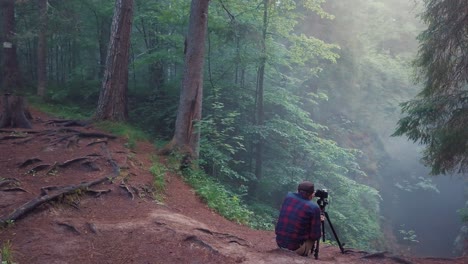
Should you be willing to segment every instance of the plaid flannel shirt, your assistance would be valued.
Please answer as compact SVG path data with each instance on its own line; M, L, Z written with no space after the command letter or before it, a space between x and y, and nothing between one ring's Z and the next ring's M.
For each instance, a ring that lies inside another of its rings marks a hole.
M276 237L276 241L279 247L294 250L298 249L304 241L309 239L314 240L318 240L321 236L321 224L320 217L321 211L317 204L304 198L300 194L289 192L283 202L278 221L275 229Z

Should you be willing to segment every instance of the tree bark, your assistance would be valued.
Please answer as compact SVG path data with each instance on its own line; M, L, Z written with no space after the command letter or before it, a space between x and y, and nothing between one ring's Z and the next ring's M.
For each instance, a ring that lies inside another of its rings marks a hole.
M264 78L266 62L266 38L268 23L268 0L264 0L264 11L263 24L261 44L261 54L260 63L257 75L257 105L256 103L257 120L256 125L261 128L264 124ZM262 178L263 158L263 153L264 139L259 135L257 139L258 143L256 145L256 159L255 174L258 181Z
M37 95L42 98L44 98L46 93L47 79L47 0L39 0L38 2L40 17L40 21L38 38L37 57L38 55L37 70Z
M25 102L23 97L19 95L23 87L23 84L17 58L16 45L14 42L15 26L15 4L14 0L1 0L0 5L2 13L3 23L3 65L2 80L3 94L1 97L1 105L0 128L10 127L15 128L31 128L31 125L25 114Z
M14 43L15 27L15 19L14 15L15 11L14 0L1 0L3 24L3 60L2 86L4 91L10 93L20 88L22 88L23 84L18 64L17 57L16 44Z
M115 5L115 10L111 28L111 35L107 54L106 65L99 99L96 113L94 118L95 120L128 121L127 93L128 89L128 70L130 43L130 38L132 25L133 9L133 0L116 0Z
M207 31L209 0L192 0L191 6L188 35L186 42L186 49L184 71L178 110L173 139L165 149L170 151L175 150L184 153L189 159L198 158L198 154L200 133L196 126L197 122L201 119L203 91L203 70L205 50L205 42Z
M25 101L22 96L18 96L6 94L1 97L2 114L0 118L0 128L32 128L31 124L26 116L25 108Z

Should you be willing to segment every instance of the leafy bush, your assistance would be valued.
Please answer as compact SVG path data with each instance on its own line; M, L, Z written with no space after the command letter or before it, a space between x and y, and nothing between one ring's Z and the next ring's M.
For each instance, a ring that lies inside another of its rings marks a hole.
M75 105L67 104L67 105L51 102L44 102L37 97L31 97L27 97L30 104L41 111L46 113L51 114L60 118L69 119L74 119L81 120L88 119L92 116L93 110L91 109L87 109L80 105Z
M209 207L228 219L241 224L249 224L249 222L253 213L242 204L242 201L239 196L227 190L223 185L211 178L201 170L187 169L183 171L183 175L186 181L195 189L197 194L206 202Z
M154 199L161 202L163 198L162 194L165 189L166 185L165 176L167 169L164 165L156 161L153 164L150 168L150 172L153 176L153 186L155 190L154 197Z
M123 136L128 140L127 145L128 148L133 149L138 141L145 141L149 139L147 134L141 130L135 127L125 123L114 122L108 121L102 121L95 124L97 128L107 131L118 136Z

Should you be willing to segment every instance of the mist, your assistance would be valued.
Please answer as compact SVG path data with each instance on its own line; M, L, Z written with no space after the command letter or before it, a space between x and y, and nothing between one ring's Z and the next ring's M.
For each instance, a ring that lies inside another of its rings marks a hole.
M411 100L421 88L415 84L411 62L416 55L418 44L416 37L424 28L417 16L421 9L417 1L390 0L373 1L359 0L352 3L331 0L326 3L327 10L335 15L333 31L329 33L330 28L313 28L321 33L321 37L332 43L339 43L342 50L339 66L332 68L333 73L322 79L322 87L330 94L330 99L316 116L331 127L343 127L343 123L350 124L348 137L366 139L352 142L351 147L357 147L364 152L361 163L367 173L373 179L367 181L378 189L382 197L381 207L382 225L389 250L418 256L449 257L460 256L464 250L457 250L455 242L462 229L463 224L457 210L464 208L466 199L466 175L430 175L430 169L422 164L421 160L423 147L403 137L392 137L400 116L400 103ZM356 130L361 130L360 136L356 137ZM337 141L347 144L341 137Z
M391 158L382 169L382 173L384 181L381 191L383 199L381 209L386 223L391 229L400 250L419 256L455 257L460 256L463 252L455 251L455 241L462 227L462 222L457 210L463 208L465 203L464 191L466 182L462 175L440 176L432 176L429 169L420 163L420 146L401 138L389 138L386 145ZM416 237L412 240L405 236L405 232L414 231Z

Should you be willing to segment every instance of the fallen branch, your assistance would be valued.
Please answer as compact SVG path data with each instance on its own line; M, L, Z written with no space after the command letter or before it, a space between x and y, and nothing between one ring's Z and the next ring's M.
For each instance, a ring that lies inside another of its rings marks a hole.
M70 194L78 190L83 190L95 185L111 180L113 178L104 177L93 181L81 183L82 184L68 186L55 189L58 191L53 194L47 194L47 193L33 199L16 209L11 213L5 217L0 219L0 226L6 226L7 224L17 220L33 210L44 203L51 201L58 198L63 195ZM47 190L52 190L56 188L51 187L47 187Z

